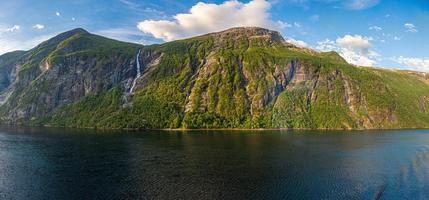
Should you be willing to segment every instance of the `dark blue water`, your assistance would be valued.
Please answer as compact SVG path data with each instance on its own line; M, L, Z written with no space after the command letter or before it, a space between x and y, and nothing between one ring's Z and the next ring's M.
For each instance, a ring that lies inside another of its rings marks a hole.
M267 131L261 132L239 131L211 131L171 132L151 131L141 132L72 130L68 129L32 129L0 128L0 199L429 199L429 130L375 131L361 132Z

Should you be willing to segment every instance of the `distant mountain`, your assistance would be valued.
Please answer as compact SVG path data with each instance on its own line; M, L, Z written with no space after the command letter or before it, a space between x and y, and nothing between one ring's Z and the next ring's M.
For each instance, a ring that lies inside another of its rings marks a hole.
M329 129L418 128L429 127L429 81L426 73L359 67L349 64L335 52L323 52L297 47L286 42L278 32L258 28L235 28L224 31L158 45L145 46L117 41L91 34L82 29L75 29L59 35L28 51L17 51L0 56L0 119L2 123L14 124L77 127L120 128L294 128Z

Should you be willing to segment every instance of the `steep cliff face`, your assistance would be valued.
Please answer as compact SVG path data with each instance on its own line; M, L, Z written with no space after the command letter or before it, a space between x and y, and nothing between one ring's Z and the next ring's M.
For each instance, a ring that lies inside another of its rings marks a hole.
M16 70L15 66L19 64L19 60L25 53L25 51L14 51L16 52L7 53L3 55L0 56L0 92L1 90L0 97L0 105L4 104L8 98L12 91L11 87L10 87L13 82L15 79L16 74Z
M397 128L429 126L429 87L425 74L412 72L357 67L349 64L335 52L324 53L287 44L279 33L261 28L235 28L225 31L167 43L160 45L142 46L115 41L93 35L79 29L58 36L23 54L15 64L16 78L3 86L2 94L11 94L1 108L2 121L12 123L27 123L39 125L122 128L327 128ZM141 76L137 77L136 56L140 49L139 59ZM136 85L131 94L129 89L135 80Z
M108 90L133 77L133 61L134 53L140 46L132 44L119 42L98 36L92 35L82 29L76 29L57 36L41 44L28 52L21 52L17 62L4 66L9 68L8 72L1 74L9 74L10 77L8 87L0 90L5 98L1 110L3 120L9 123L24 123L32 119L47 116L60 106L75 102L89 94L96 94Z

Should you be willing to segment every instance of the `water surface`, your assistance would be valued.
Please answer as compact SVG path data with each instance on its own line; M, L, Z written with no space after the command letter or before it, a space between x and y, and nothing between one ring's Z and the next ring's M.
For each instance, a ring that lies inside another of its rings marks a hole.
M180 132L145 131L140 132L51 129L8 128L2 127L0 131L0 199L429 199L429 130L373 131L342 132L292 131L202 131Z

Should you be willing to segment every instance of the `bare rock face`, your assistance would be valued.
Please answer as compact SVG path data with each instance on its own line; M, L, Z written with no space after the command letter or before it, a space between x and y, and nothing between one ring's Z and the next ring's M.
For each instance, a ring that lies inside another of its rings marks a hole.
M116 41L91 34L82 29L75 29L57 36L28 51L11 53L0 56L0 122L16 124L45 120L46 125L128 128L321 128L331 129L413 127L429 127L429 87L426 73L378 70L369 68L362 68L350 65L336 52L320 52L288 44L278 32L256 27L243 27L158 45L144 46ZM137 77L137 62L141 73Z
M94 95L99 94L119 85L126 80L134 76L135 72L132 63L134 53L137 49L138 45L119 42L93 35L82 29L75 29L59 35L41 44L28 52L21 52L16 62L13 62L6 66L10 70L0 75L9 75L8 84L1 88L1 101L6 111L2 114L4 119L10 123L18 123L36 117L41 117L46 116L61 106L75 102L88 95ZM106 51L106 49L101 49L97 50L96 44L100 42L112 46L117 49L98 55L96 51ZM130 54L122 53L129 50ZM88 44L95 41L93 45Z

